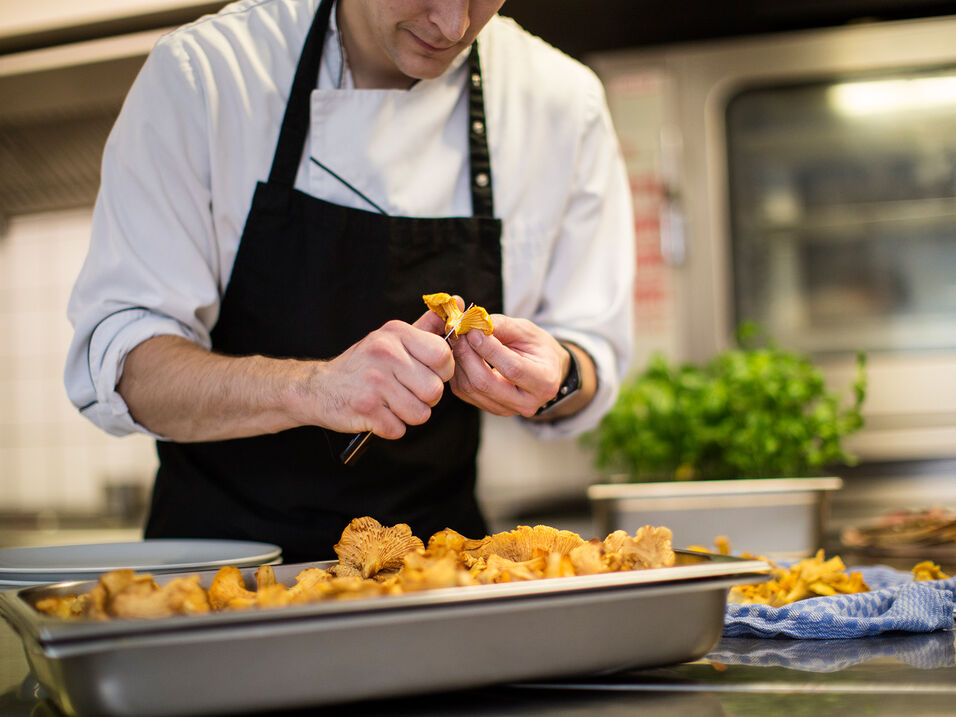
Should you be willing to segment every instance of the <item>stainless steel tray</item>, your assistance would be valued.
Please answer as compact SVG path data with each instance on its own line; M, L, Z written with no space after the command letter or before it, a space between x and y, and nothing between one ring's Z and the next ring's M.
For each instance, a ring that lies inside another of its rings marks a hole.
M45 596L89 591L94 581L61 583L0 593L0 612L20 635L34 676L68 715L188 715L264 711L478 686L677 663L704 656L721 635L727 590L731 585L763 580L768 566L762 561L678 551L678 566L669 568L445 589L363 599L323 602L289 607L148 620L64 621L37 613L32 604ZM327 567L328 562L276 566L276 578L289 585L304 567ZM254 568L241 571L252 586ZM201 573L206 588L215 573ZM160 585L178 575L156 576Z

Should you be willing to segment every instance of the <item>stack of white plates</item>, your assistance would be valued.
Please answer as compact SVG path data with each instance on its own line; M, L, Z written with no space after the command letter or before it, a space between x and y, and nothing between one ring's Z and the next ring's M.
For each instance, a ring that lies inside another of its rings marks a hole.
M281 559L281 549L274 544L229 540L172 539L156 539L133 542L10 548L0 549L0 589L14 589L33 585L72 580L93 580L109 570L128 568L138 572L156 574L214 569L228 565L246 567L278 563Z

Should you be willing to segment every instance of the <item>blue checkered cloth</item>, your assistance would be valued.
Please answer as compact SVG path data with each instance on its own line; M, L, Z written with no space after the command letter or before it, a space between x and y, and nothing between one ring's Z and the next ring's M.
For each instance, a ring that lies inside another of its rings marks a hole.
M756 604L728 604L724 621L723 636L788 637L803 639L840 639L870 636L894 631L911 632L928 632L953 628L956 608L956 576L943 580L914 582L911 574L881 566L868 567L853 567L848 570L860 572L871 591L862 593L811 598L777 608Z

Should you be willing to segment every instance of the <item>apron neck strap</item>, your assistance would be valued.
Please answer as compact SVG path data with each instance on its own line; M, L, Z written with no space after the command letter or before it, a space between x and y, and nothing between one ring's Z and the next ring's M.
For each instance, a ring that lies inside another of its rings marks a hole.
M490 155L487 142L487 135L483 93L483 81L477 41L472 44L468 59L469 67L468 89L469 93L469 149L472 204L473 216L494 218L492 182Z
M322 0L308 33L300 56L283 119L268 182L292 189L294 185L311 121L311 92L317 87L319 70L326 36L334 0ZM477 217L494 217L491 167L486 132L483 91L483 81L477 42L474 42L469 53L468 102L470 181L473 214Z
M318 76L325 39L334 0L322 0L306 38L299 60L286 107L268 182L292 189L294 185L311 120L310 103L312 90L317 86Z

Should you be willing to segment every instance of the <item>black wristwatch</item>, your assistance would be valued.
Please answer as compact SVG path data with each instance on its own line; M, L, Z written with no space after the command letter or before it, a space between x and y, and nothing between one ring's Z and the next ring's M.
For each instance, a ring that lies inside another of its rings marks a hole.
M580 389L580 372L577 358L574 352L569 349L563 344L560 345L568 352L570 359L568 371L555 396L540 407L534 415L540 416L564 401Z

